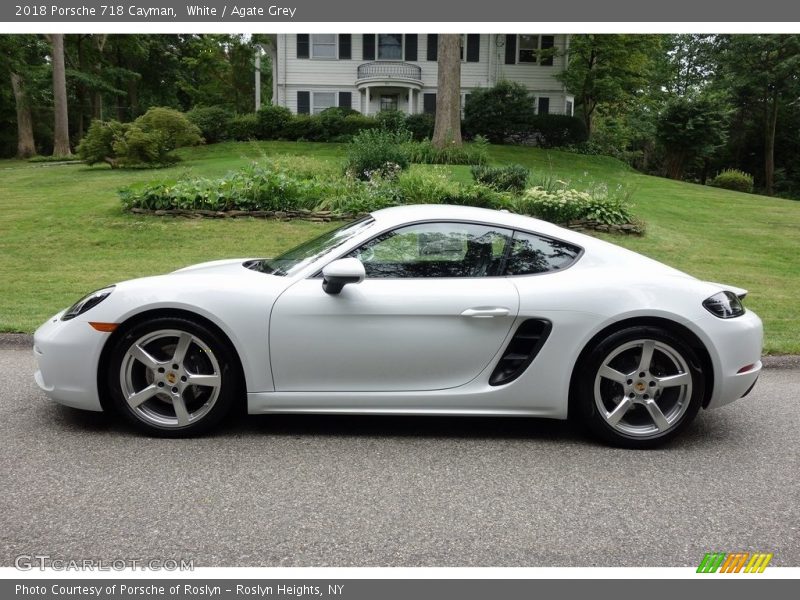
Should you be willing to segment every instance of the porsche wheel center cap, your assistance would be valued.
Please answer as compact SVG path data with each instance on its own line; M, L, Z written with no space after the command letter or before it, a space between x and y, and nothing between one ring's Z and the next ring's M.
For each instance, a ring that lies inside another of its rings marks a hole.
M167 373L165 378L168 383L172 385L173 383L174 385L177 380L177 375L173 372L171 371Z

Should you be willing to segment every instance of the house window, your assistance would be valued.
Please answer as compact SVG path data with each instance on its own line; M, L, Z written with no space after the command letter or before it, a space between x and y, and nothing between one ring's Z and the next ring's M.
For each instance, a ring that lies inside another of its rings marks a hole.
M553 49L555 45L555 36L549 35L518 34L518 52L517 63L537 63L543 66L550 66L554 65Z
M519 34L519 52L518 63L537 63L537 52L539 48L539 35L523 34Z
M318 114L328 108L337 106L336 99L336 92L313 92L312 97L312 114Z
M573 116L573 102L568 100L566 103L566 115L571 116Z
M377 56L378 60L403 60L403 34L378 34L378 49Z
M394 111L398 110L398 95L381 95L380 111Z
M540 96L538 99L537 110L537 114L544 115L549 114L550 98L548 97L544 97Z
M336 59L336 34L314 34L311 36L312 58L317 59Z

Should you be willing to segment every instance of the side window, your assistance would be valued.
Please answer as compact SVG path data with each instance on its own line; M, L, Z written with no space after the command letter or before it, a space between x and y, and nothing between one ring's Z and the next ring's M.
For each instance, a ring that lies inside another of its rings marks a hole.
M580 253L580 248L571 244L527 233L516 231L513 236L512 244L506 264L505 275L523 275L541 273L564 269L575 261Z
M403 227L382 235L368 242L349 255L363 262L367 278L442 278L495 276L501 274L503 258L511 238L511 232L501 228L465 223L427 223Z

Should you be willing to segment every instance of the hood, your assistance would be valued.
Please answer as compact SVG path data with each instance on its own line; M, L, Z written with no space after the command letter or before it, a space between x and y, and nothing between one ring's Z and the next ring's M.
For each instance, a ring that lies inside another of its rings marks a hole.
M236 258L234 259L228 259L205 262L189 266L173 271L173 274L194 273L192 274L206 273L235 274L245 268L243 264L251 260L261 260L250 258Z

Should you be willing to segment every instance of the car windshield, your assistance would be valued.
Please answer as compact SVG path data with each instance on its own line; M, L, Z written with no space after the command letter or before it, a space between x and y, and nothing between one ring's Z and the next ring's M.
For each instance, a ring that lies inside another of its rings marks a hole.
M363 231L374 223L374 218L367 216L321 235L309 241L303 243L274 258L254 261L246 266L251 269L278 276L290 276L309 265Z

